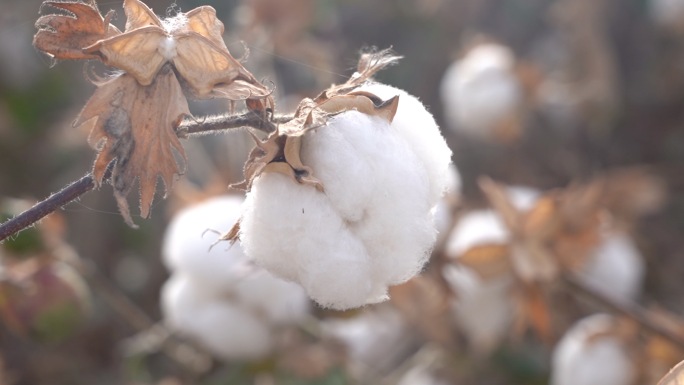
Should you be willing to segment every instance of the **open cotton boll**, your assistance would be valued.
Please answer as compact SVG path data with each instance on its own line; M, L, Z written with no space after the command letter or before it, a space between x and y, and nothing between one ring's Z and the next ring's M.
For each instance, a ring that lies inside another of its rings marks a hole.
M426 261L436 237L433 209L446 188L450 153L433 119L422 104L408 94L384 85L373 84L360 88L384 99L399 95L398 111L391 125L383 118L352 110L331 117L325 126L308 132L302 139L301 158L326 189L324 193L309 185L299 184L284 175L265 172L254 180L246 201L241 223L240 239L247 254L259 264L276 275L300 283L314 300L326 308L346 309L386 300L388 286L404 282L419 272Z
M627 234L620 232L613 232L605 235L603 240L590 257L579 273L579 277L587 283L617 298L636 300L640 293L645 272L645 263L642 256L633 241Z
M251 313L249 309L240 306L234 303L213 295L204 289L201 282L197 282L186 276L175 274L171 279L167 281L162 289L162 309L166 322L170 328L196 341L218 357L229 360L238 359L246 360L260 358L268 355L272 348L273 340L269 327L264 320Z
M581 320L568 330L555 348L552 356L551 385L622 385L634 383L637 365L630 358L624 345L617 336L611 334L615 327L615 318L605 314L596 314Z
M453 63L446 71L441 83L440 92L447 120L451 128L476 137L492 139L496 136L496 131L502 123L515 116L522 102L523 93L521 85L514 72L515 58L509 48L498 44L489 43L479 45L473 48L461 59Z
M236 282L251 270L249 261L239 245L230 246L224 243L211 246L219 236L211 233L204 234L207 229L216 230L228 228L239 218L243 197L226 195L209 199L198 204L193 205L176 214L166 229L162 247L162 254L165 265L173 272L178 272L191 277L207 288L218 292L232 290Z

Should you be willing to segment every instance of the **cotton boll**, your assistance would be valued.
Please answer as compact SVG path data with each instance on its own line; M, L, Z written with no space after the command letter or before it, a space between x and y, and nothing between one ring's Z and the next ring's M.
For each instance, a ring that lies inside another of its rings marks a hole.
M642 256L631 238L626 234L619 232L614 232L606 235L597 249L593 251L588 262L579 273L580 278L589 284L596 287L617 298L630 299L635 300L640 293L645 271L645 264Z
M444 268L443 275L458 297L452 304L454 318L459 326L463 331L472 349L479 354L485 354L493 350L502 339L506 336L513 321L514 308L510 292L513 282L512 277L506 277L484 281L474 272L467 268L459 266L449 265Z
M552 366L551 385L621 385L633 383L636 375L636 365L630 358L623 343L612 332L615 328L615 318L604 314L596 314L581 320L570 329L566 333L555 348L552 357Z
M684 30L684 1L680 0L649 0L648 3L650 16L656 24L666 29L678 31Z
M463 215L451 233L447 246L447 251L449 255L456 256L460 255L469 249L477 245L496 243L504 243L508 241L509 237L509 233L498 214L491 210L478 210Z
M162 310L166 321L170 328L196 341L214 354L224 359L252 359L264 357L271 351L273 342L271 332L264 320L254 315L247 309L224 299L218 298L203 288L201 282L196 282L186 276L174 275L170 280L166 282L162 290Z
M308 185L302 185L280 174L264 173L253 182L242 217L240 238L245 251L259 264L280 277L301 283L313 299L321 305L338 309L352 308L387 299L387 287L407 280L419 271L427 259L436 235L433 220L434 208L446 187L450 152L430 114L417 100L404 92L384 85L370 84L359 89L386 99L399 95L398 111L391 124L381 117L372 116L353 110L331 117L326 126L308 132L302 139L301 158L325 187L324 194Z
M440 91L447 120L451 128L479 138L495 138L501 125L516 115L522 101L523 93L521 85L514 72L515 59L513 53L505 46L490 43L479 45L472 49L460 60L453 63L447 70L443 78Z
M180 272L193 278L206 287L218 292L232 290L235 283L250 270L249 262L239 245L228 245L223 242L212 247L219 235L208 233L204 234L206 230L216 230L229 228L238 219L241 209L242 197L234 196L220 196L189 207L178 213L173 219L167 228L162 247L162 255L167 268L174 272Z
M241 280L238 284L236 290L236 298L238 302L266 316L269 321L278 324L289 324L300 321L309 313L310 307L308 296L300 285L279 279L263 269L259 269Z

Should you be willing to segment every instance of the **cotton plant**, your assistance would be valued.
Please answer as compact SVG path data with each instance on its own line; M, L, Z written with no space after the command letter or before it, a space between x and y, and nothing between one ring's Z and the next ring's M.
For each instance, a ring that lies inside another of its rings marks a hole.
M227 360L247 360L263 358L273 351L275 344L274 333L279 327L296 324L306 317L310 310L309 301L302 288L294 283L286 282L255 266L243 252L239 244L230 246L222 243L211 247L218 237L210 231L227 226L237 219L244 199L238 196L228 195L212 198L184 209L175 216L167 228L163 244L163 261L172 274L162 289L161 300L164 318L169 328L195 341L218 357Z
M405 282L419 272L429 257L437 232L434 221L434 210L446 188L451 154L432 116L419 100L402 90L369 80L374 72L397 59L385 53L362 56L358 71L344 84L332 87L315 98L302 101L291 123L282 125L264 141L260 140L245 167L246 179L240 186L248 190L240 222L227 234L226 239L240 240L245 251L258 265L284 279L300 283L314 301L326 308L347 309L388 300L388 287Z
M457 167L453 163L449 168L446 190L442 198L435 207L435 223L439 234L443 234L449 231L452 218L452 213L454 206L458 205L461 199L462 179Z
M630 352L629 345L631 330L624 322L611 315L603 314L595 314L580 320L568 330L556 346L552 354L551 373L550 385L616 385L635 384L638 373L637 366L633 356Z
M510 48L500 44L488 42L475 45L461 58L450 65L443 76L440 88L441 97L445 112L445 118L450 128L469 136L480 139L494 141L515 139L520 133L520 113L524 97L524 91L521 83L516 74L516 58Z

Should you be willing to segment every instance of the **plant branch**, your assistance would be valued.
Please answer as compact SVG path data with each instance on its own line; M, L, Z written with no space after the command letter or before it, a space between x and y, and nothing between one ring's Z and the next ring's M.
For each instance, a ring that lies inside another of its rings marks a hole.
M34 224L51 213L95 188L95 184L91 173L71 183L58 192L54 193L44 200L36 204L31 208L0 224L0 242ZM243 128L251 128L268 133L273 132L278 124L291 120L293 116L276 116L266 119L264 115L249 111L245 113L234 115L223 115L198 119L187 119L181 123L177 131L179 138L185 138L215 132ZM104 179L109 179L109 172L107 172Z
M178 137L183 138L187 138L193 136L202 135L218 131L246 128L250 128L269 133L275 131L277 125L291 120L292 116L287 115L281 116L274 116L269 120L262 114L250 111L236 115L223 115L206 117L199 119L187 119L181 123L177 130Z
M565 273L562 277L565 284L572 290L585 296L610 310L611 311L625 316L636 322L650 332L658 335L684 349L684 336L678 333L657 320L648 310L634 303L613 297L595 287L589 285L569 273Z
M93 176L89 173L78 180L71 183L58 192L54 193L44 200L34 205L34 206L10 219L0 225L0 242L26 228L31 226L46 216L91 190L95 187Z

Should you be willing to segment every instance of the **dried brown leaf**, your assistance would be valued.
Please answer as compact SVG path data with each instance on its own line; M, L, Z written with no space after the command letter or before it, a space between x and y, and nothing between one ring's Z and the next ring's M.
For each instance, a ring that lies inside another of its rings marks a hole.
M114 13L109 13L103 18L94 1L85 3L73 2L45 1L42 6L48 6L65 11L67 14L51 14L40 17L35 24L38 30L34 38L33 43L36 48L57 59L89 59L98 58L93 54L83 52L83 48L90 46L99 40L111 37L122 33L115 27L109 23Z
M93 174L97 183L101 184L107 167L113 160L117 160L112 173L112 183L119 208L129 224L132 224L125 197L130 191L136 178L139 178L141 197L140 208L142 217L148 216L156 188L157 179L160 175L167 189L171 186L175 174L180 174L181 170L174 156L174 151L184 159L184 151L176 134L175 130L184 116L190 114L180 86L171 68L166 65L149 86L141 86L131 75L123 74L101 85L85 106L74 125L79 126L89 121L93 120L89 141L99 152L93 168Z

